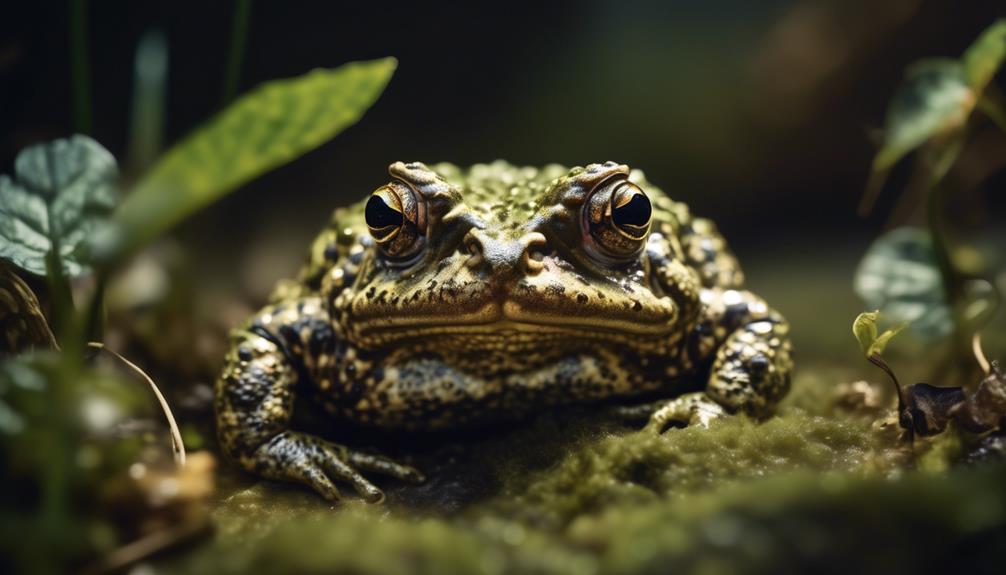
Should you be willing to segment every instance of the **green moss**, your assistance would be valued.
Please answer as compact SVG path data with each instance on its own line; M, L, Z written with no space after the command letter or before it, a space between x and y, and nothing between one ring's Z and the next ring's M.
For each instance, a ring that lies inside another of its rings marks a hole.
M977 567L988 568L1006 539L1006 468L960 469L947 464L962 448L952 437L915 445L916 457L899 441L896 427L875 425L876 413L850 413L833 409L828 377L804 378L777 416L760 424L741 417L723 419L708 429L677 429L657 436L597 422L588 416L572 421L539 421L478 446L475 466L490 467L499 487L487 497L440 506L418 505L408 490L390 493L392 505L372 508L353 501L333 510L305 490L265 482L237 490L216 505L217 534L213 540L165 565L169 570L229 573L254 571L386 573L659 573L681 570L710 573L749 573L780 569L879 570L931 569L940 565L962 567L960 554ZM439 485L477 480L458 471Z

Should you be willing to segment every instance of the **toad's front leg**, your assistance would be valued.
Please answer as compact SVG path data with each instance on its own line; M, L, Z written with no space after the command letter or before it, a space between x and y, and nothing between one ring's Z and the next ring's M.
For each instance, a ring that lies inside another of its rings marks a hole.
M712 359L705 391L686 394L663 403L652 414L647 428L659 432L672 423L708 425L711 420L724 414L741 412L757 417L768 415L788 390L793 365L787 324L783 318L752 293L733 289L710 288L702 291L703 315L689 341L685 360L699 365Z
M249 471L268 478L304 483L332 502L341 497L333 479L349 483L368 502L381 502L384 496L380 490L361 475L358 470L387 474L404 480L418 482L424 480L418 471L382 457L354 451L309 435L290 430L296 386L301 379L332 377L334 335L327 313L319 297L310 297L266 307L246 325L232 333L232 347L226 357L224 370L216 385L215 404L219 438L225 454Z

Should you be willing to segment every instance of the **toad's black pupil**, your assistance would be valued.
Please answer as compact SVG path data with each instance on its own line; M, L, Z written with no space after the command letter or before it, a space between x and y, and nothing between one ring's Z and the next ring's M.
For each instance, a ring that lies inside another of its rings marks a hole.
M379 196L373 194L368 201L365 208L365 218L368 226L375 229L379 229L391 226L400 226L403 222L403 214L387 205L383 199Z
M650 202L646 196L642 194L635 194L631 200L627 203L614 209L612 215L612 219L615 224L619 226L645 226L650 220L652 211Z

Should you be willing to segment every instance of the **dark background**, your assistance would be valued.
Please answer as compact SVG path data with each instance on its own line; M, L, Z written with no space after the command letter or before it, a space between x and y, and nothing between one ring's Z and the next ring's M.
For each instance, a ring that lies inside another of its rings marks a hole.
M240 92L266 81L361 59L396 56L400 66L383 96L360 123L307 156L264 176L187 222L176 234L190 250L190 263L210 302L238 295L259 302L273 281L296 270L309 242L334 206L356 200L384 181L386 165L395 160L450 161L461 165L501 158L524 164L580 164L611 159L631 164L697 213L715 218L748 270L752 285L808 331L824 316L842 318L841 326L822 338L803 337L805 347L855 346L846 328L860 305L851 291L852 272L863 250L890 222L891 207L909 168L900 167L873 215L861 219L855 212L875 147L869 133L882 124L885 107L909 62L925 57L955 57L1006 8L1002 1L910 0L593 2L507 2L428 6L374 2L253 2L239 80ZM235 13L232 2L94 2L86 6L92 135L121 159L127 157L134 54L142 34L159 29L167 38L169 59L164 140L169 146L223 106L226 63ZM9 174L16 152L27 144L74 133L68 2L21 3L4 8L0 26L0 167ZM980 215L966 215L964 229L1001 230L1006 140L979 125L976 151L965 150L961 165L972 166L972 197L984 202Z

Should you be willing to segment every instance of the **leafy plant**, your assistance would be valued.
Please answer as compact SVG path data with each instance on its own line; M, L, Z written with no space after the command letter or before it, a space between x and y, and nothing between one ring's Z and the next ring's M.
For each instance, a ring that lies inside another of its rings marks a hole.
M870 307L877 308L896 321L908 321L913 332L931 340L954 335L959 364L966 363L967 340L976 335L996 310L1000 297L992 283L967 270L958 262L949 240L943 215L946 176L956 161L966 142L977 110L1006 131L1006 109L1002 95L991 82L1006 57L1006 20L999 20L984 31L959 59L940 59L920 61L908 68L905 78L890 103L885 120L882 145L873 160L871 174L860 207L861 214L870 211L892 168L910 152L917 151L915 167L923 174L927 228L899 227L880 237L868 250L856 274L855 289Z
M956 422L964 429L976 434L1006 428L1006 380L996 361L990 364L975 394L967 395L961 386L936 386L925 383L917 383L903 388L894 372L881 355L890 341L908 325L903 322L878 334L879 311L859 313L853 324L853 332L866 358L886 373L894 386L898 399L897 411L899 423L910 441L917 435L925 437L943 433L951 420Z
M177 223L248 181L296 158L324 143L358 120L380 95L395 69L397 63L392 57L379 60L353 63L331 70L319 69L297 78L269 82L248 93L168 152L132 190L115 214L118 235L116 243L102 245L104 258L136 249Z
M0 525L8 528L42 509L41 521L27 523L31 540L66 542L46 558L37 546L21 549L16 557L41 561L57 572L108 546L81 540L86 526L99 511L70 495L94 487L77 468L81 438L87 424L112 425L112 420L63 413L84 404L111 377L84 364L85 347L105 349L102 343L92 342L103 307L104 284L132 253L174 225L253 178L310 151L357 121L381 94L396 66L395 59L353 63L331 70L317 70L298 78L268 83L246 95L166 153L118 204L118 167L112 155L94 140L82 135L26 148L15 160L15 177L0 176L0 305L1 340L11 355L34 348L57 347L36 296L11 268L46 277L60 352L18 356L0 361L0 448L5 460L5 474L24 472L41 482L42 501L21 501L18 510L0 514ZM92 292L78 311L69 280L90 275L94 277ZM185 462L181 439L167 405L153 381L144 375L172 424L172 439L179 462ZM106 403L106 407L130 412L136 401ZM123 464L104 468L104 473L122 473ZM138 454L136 449L125 451L127 463ZM32 457L31 446L44 448ZM134 369L128 360L110 352Z

